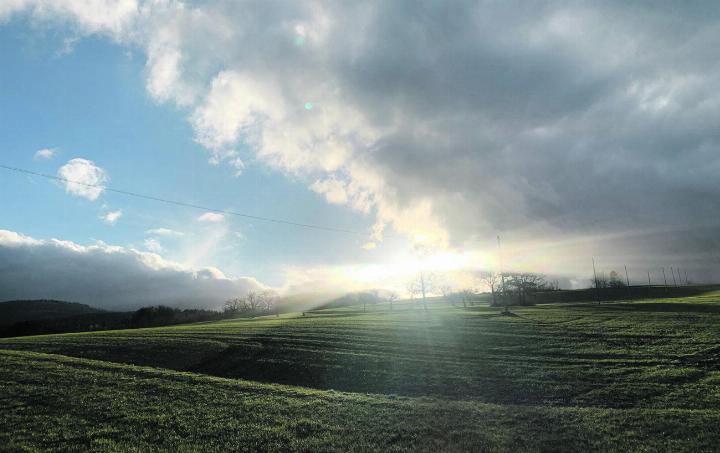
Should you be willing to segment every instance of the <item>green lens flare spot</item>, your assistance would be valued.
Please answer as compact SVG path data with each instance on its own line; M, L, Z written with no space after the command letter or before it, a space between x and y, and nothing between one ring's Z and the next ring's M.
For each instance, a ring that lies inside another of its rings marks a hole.
M309 102L307 102L304 104L304 108L307 110L312 110L314 106L313 103Z

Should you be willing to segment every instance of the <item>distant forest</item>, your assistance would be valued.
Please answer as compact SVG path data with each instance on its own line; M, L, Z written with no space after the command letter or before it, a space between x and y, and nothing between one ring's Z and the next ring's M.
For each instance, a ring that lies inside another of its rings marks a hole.
M226 317L226 313L212 310L189 309L185 310L163 306L145 307L135 311L123 312L110 312L94 308L83 304L51 300L23 300L0 303L0 337L10 337L75 332L149 327L217 320Z

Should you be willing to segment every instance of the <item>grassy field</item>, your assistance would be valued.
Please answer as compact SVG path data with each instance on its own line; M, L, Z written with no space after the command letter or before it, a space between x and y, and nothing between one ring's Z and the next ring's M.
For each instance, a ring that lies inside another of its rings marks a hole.
M400 305L392 312L382 305L366 312L348 308L298 315L206 323L160 328L16 338L0 340L0 427L0 443L10 449L117 449L136 448L246 450L446 450L536 451L559 450L715 451L720 435L720 295L712 294L687 298L594 304L551 304L515 309L512 317L486 307L455 308L437 305L427 313Z

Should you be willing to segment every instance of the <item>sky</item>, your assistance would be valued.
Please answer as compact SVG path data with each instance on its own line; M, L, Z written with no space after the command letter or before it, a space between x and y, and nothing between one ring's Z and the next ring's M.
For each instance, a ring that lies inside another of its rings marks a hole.
M557 278L566 288L587 285L594 259L601 270L629 268L633 282L659 281L662 267L681 269L697 282L720 278L718 155L720 6L712 2L417 1L395 2L8 0L0 5L0 164L58 177L64 182L0 168L0 299L54 297L109 306L134 306L160 301L188 306L217 300L252 289L270 287L286 293L332 288L390 287L400 289L420 271L436 272L458 289L473 284L473 272L484 269L528 270ZM115 189L226 211L345 230L340 232L283 225L132 197L108 190Z

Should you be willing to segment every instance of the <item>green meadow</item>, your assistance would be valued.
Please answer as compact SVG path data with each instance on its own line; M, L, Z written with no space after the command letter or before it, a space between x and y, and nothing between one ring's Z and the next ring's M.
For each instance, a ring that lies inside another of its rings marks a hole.
M428 311L402 304L373 306L365 312L359 307L156 328L12 338L0 340L0 446L9 451L87 450L252 451L590 451L716 451L720 435L720 295L713 293L694 297L623 302L547 304L513 309L512 315L501 315L498 309L482 306L461 308L435 302Z

